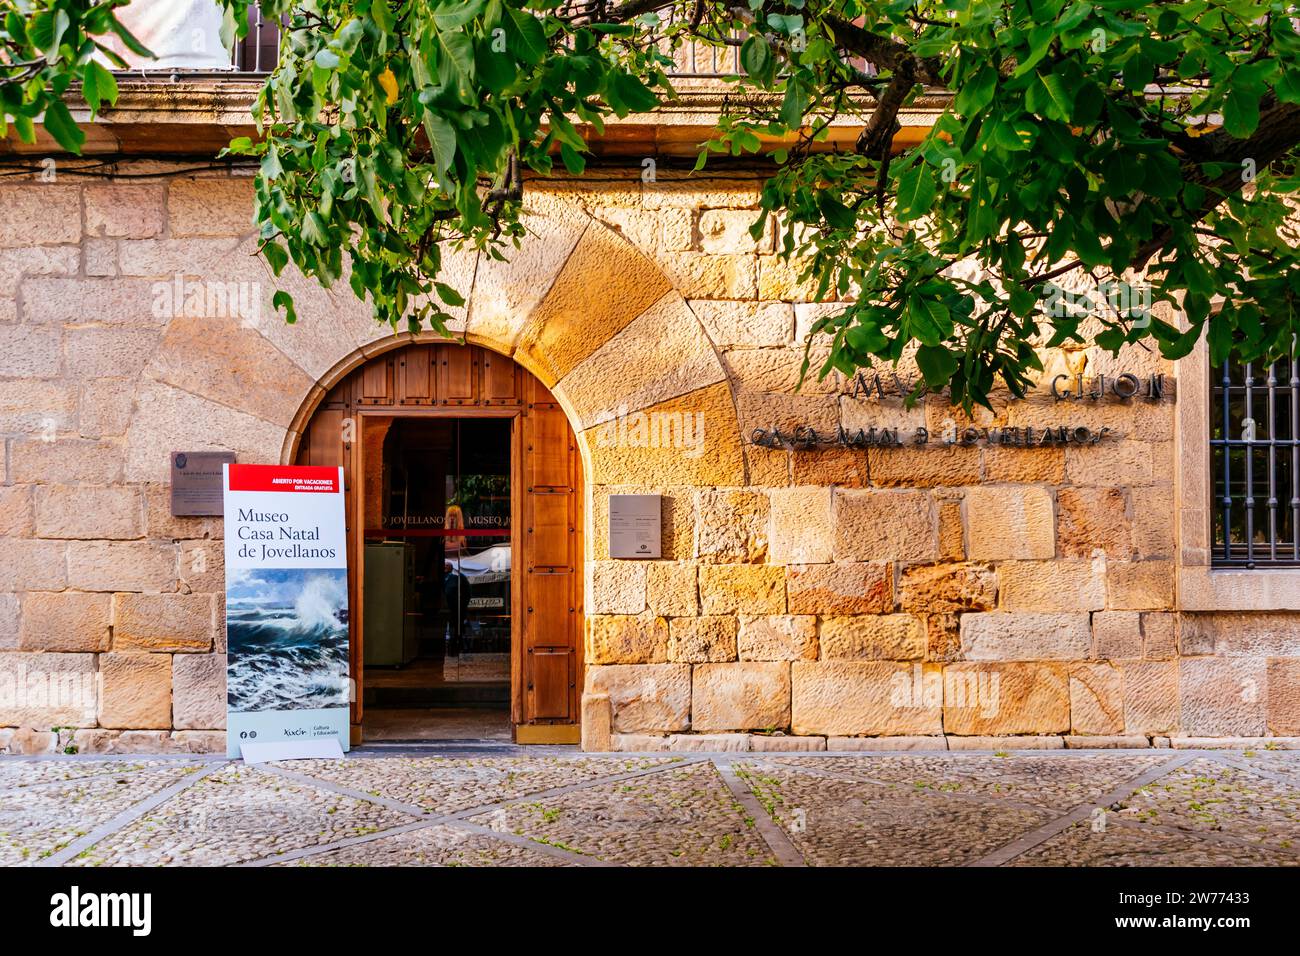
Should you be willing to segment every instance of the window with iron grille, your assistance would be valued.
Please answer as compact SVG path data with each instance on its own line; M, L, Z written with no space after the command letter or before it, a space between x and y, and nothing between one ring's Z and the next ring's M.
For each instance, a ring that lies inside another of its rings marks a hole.
M1229 362L1214 370L1211 416L1211 475L1214 489L1212 565L1242 568L1300 566L1300 487L1296 484L1300 469L1300 360L1294 357L1267 364Z

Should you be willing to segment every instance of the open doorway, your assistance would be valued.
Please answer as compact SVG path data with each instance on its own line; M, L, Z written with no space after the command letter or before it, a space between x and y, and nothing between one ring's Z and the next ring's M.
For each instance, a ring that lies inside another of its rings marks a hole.
M543 383L509 358L471 344L413 341L357 360L296 418L287 462L344 467L348 525L350 672L356 684L349 731L353 742L485 738L509 734L517 744L577 743L579 736L579 695L583 680L583 478L577 439L561 407ZM387 614L381 651L370 651L375 604ZM368 570L377 562L389 568L382 575Z
M510 739L512 608L512 419L499 417L381 417L367 419L365 475L367 490L363 592L365 685L364 732L367 740Z

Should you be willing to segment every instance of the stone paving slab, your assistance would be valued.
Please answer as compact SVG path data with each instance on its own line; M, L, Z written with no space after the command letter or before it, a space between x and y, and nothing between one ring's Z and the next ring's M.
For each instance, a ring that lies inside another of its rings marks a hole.
M72 862L79 866L129 865L170 866L193 865L228 865L304 847L381 831L408 822L408 818L387 808L327 791L309 788L241 764L233 764L214 773L102 841Z
M820 766L746 764L735 769L790 838L809 865L830 866L854 865L861 866L906 865L931 866L968 864L1051 820L1053 814L1043 809L970 801L945 790L937 780L925 791L898 784L885 785L831 777L819 772Z
M40 863L76 839L152 795L199 770L200 765L171 762L25 764L17 775L12 764L2 765L8 789L0 791L0 865L31 865Z
M1000 756L971 757L956 753L904 755L863 758L828 756L816 764L821 771L851 780L888 783L895 792L913 790L984 797L999 802L1037 807L1051 811L1067 811L1083 803L1095 801L1125 779L1169 760L1169 756L1093 754L1064 760L1061 754L1023 751ZM746 761L756 767L799 766L800 757Z
M1091 822L1076 825L1020 856L1007 865L1018 867L1039 866L1110 866L1131 867L1200 866L1295 866L1300 864L1300 857L1264 847L1252 847L1198 839L1193 835L1161 827L1120 822L1107 824L1103 830L1095 830Z
M451 813L470 807L502 801L549 789L588 782L619 773L633 772L671 763L673 758L599 758L583 757L542 760L531 758L505 758L451 759L424 757L416 758L360 758L340 760L302 760L275 764L287 770L370 794L404 802L431 813Z
M706 761L612 784L602 784L557 797L504 807L470 819L495 830L517 834L600 860L630 865L684 866L737 866L772 865L772 853L755 831L754 824L725 785L716 768Z
M288 862L272 864L276 866L324 867L351 866L465 866L469 867L520 866L562 867L580 865L579 861L566 862L553 856L521 846L502 842L490 837L444 825L437 825L380 837L367 842L339 848Z
M1195 761L1140 789L1118 808L1118 814L1131 816L1135 821L1156 824L1196 833L1204 833L1233 838L1247 844L1255 844L1300 853L1300 791L1265 777L1210 760Z
M387 755L253 767L217 758L77 757L37 760L0 757L0 865L531 866L1011 865L1015 866L1300 865L1300 751L1085 751L978 753L592 755L549 748L524 755Z

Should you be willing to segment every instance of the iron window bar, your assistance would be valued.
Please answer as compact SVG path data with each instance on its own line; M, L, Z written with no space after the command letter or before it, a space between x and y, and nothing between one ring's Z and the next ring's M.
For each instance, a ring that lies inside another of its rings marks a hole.
M1224 362L1213 384L1211 402L1210 466L1214 492L1212 566L1242 568L1273 567L1300 567L1300 355L1266 364Z

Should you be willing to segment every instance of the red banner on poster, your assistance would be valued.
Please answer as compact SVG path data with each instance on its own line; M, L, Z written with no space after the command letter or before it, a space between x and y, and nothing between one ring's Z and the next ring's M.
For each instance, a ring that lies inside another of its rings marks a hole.
M242 492L277 492L340 493L338 467L316 466L287 466L244 464L230 464L229 469L230 490Z

